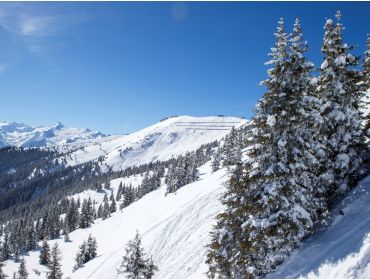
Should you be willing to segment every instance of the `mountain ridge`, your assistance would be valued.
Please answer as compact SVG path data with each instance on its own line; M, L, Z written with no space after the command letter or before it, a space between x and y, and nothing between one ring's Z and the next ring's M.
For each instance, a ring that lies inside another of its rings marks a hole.
M32 126L22 123L7 121L0 121L0 148L8 146L25 147L38 147L51 146L66 143L72 143L86 140L97 139L108 136L98 131L93 132L89 129L85 129L68 127L59 122L52 126Z

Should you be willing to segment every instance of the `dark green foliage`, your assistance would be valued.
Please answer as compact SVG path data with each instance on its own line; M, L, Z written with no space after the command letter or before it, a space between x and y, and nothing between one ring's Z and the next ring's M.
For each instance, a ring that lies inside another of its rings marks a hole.
M47 274L47 278L50 279L61 279L63 275L61 268L61 263L60 265L61 258L61 254L57 243L55 243L52 249L51 253L51 257L49 267L48 265L49 270Z
M39 261L40 264L43 265L49 265L50 263L50 248L47 241L43 241L40 252Z
M26 263L24 258L22 258L20 262L19 268L18 271L18 278L21 279L27 279L29 274L28 273L27 269L26 268Z
M3 272L3 268L4 264L2 260L0 258L0 279L4 279L8 277L8 275L7 275Z

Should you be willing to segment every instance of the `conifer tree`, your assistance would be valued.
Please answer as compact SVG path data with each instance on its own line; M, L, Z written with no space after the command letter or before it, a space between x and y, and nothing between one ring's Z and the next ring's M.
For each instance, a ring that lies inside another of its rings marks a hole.
M37 234L33 226L31 226L28 231L26 243L26 249L29 251L33 250L37 248L38 244Z
M111 201L110 209L110 213L113 213L117 211L116 201L115 200L113 192L112 191L110 199Z
M74 270L76 270L83 266L85 263L93 259L97 256L97 243L95 238L91 236L91 233L86 241L83 241L83 242L80 246L75 259L75 263Z
M206 262L209 268L207 273L209 278L236 278L235 273L233 270L233 258L239 249L237 238L241 236L241 232L240 231L243 218L242 216L236 216L233 211L237 205L241 205L241 200L244 195L243 184L242 180L243 176L243 165L238 163L229 181L226 193L222 196L222 202L226 207L227 210L217 216L217 223L211 234L211 244L210 242Z
M213 158L212 163L212 172L215 172L219 170L220 169L221 161L221 155L219 151L216 151Z
M8 275L7 275L3 272L3 268L4 264L1 258L0 259L0 279L4 279L8 277Z
M82 204L80 218L80 227L83 228L87 228L91 226L93 224L94 220L94 214L92 202L90 197L86 200L85 198Z
M79 213L78 206L73 198L72 198L70 202L70 204L68 210L66 214L65 220L65 224L68 226L69 232L71 232L77 229L79 224Z
M86 263L85 258L86 260L87 248L86 241L84 241L80 246L76 256L75 261L74 271L78 269L83 266L84 263Z
M102 209L103 207L102 218L103 220L109 218L110 216L111 211L110 208L107 195L106 193L103 200L103 204Z
M295 246L309 233L318 210L325 208L322 197L316 172L319 167L317 158L322 154L318 137L314 132L320 127L320 116L317 103L312 93L312 81L311 73L313 66L304 56L307 46L303 39L299 20L296 21L292 35L287 34L284 30L283 20L281 18L276 34L276 44L271 53L272 59L268 64L274 66L268 72L269 78L262 83L267 86L267 91L257 105L252 138L252 145L248 153L249 158L243 168L239 162L236 167L223 200L226 210L218 216L218 222L212 233L212 240L207 260L209 267L208 275L212 278L251 278L262 277L283 261ZM313 193L318 192L318 199Z
M364 57L362 74L363 78L364 86L364 90L365 92L368 91L370 95L370 35L368 35L366 46L365 57ZM366 131L369 131L370 129L370 112L368 112L368 114L364 117L366 118L366 122L365 127ZM369 100L368 99L365 105L368 109L370 105L370 104Z
M47 274L47 278L50 279L61 279L63 275L61 268L61 263L60 265L61 258L61 254L57 243L55 243L52 249L51 254L51 258L49 266L49 270Z
M364 136L362 124L362 116L360 110L363 94L359 85L360 79L359 71L354 68L358 63L358 59L349 52L354 48L345 44L342 38L343 26L340 22L341 16L340 12L336 14L337 22L335 23L330 19L326 21L323 45L321 50L324 55L324 61L321 66L318 82L317 93L322 101L321 112L324 122L322 126L321 133L324 137L326 149L326 157L323 163L325 169L323 179L323 183L326 187L329 198L342 194L348 190L364 173L362 154L366 148L364 144Z
M20 262L19 268L18 271L18 278L21 279L27 279L29 274L28 273L27 268L26 270L26 265L25 260L23 257Z
M225 138L225 142L223 147L225 158L223 162L223 166L229 167L235 165L240 162L241 162L241 146L242 142L241 140L240 133L233 127L231 131Z
M120 274L124 274L125 278L132 279L147 279L153 277L155 272L157 268L150 257L150 259L146 259L144 250L141 246L141 235L137 232L134 239L128 242L125 255L123 258L120 268L116 271Z
M90 234L87 240L87 254L86 261L88 261L94 259L97 255L97 242L94 236L93 238Z
M146 269L144 273L144 278L147 279L152 279L155 274L158 270L158 268L154 263L152 256L147 260Z
M9 235L7 229L4 233L2 248L1 253L0 251L2 260L6 260L10 258L11 254L11 251L9 237Z
M64 241L67 242L71 242L71 240L68 232L66 232L64 237Z
M49 265L50 261L50 248L47 241L44 240L42 244L39 259L39 261L41 265Z

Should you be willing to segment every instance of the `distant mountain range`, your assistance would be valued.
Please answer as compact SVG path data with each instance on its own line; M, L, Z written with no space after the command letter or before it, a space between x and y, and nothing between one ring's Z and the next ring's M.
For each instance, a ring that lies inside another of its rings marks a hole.
M0 148L8 146L27 147L38 147L70 143L101 138L107 136L97 131L95 133L88 129L83 129L67 127L60 123L59 122L53 126L49 127L34 127L21 123L2 121L0 121Z

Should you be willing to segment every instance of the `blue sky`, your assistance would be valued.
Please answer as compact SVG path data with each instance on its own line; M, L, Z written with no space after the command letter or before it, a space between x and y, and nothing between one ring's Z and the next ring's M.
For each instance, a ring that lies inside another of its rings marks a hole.
M156 122L162 117L175 114L201 116L220 114L251 117L255 103L265 90L257 84L267 76L264 62L268 60L267 54L274 42L273 34L279 17L284 17L287 29L291 30L295 17L301 18L305 36L311 46L308 56L317 66L322 63L320 49L325 19L333 16L338 8L342 11L346 42L357 45L354 54L363 54L367 34L370 30L370 2L364 2L189 2L135 2L56 2L52 3L38 2L1 2L0 10L0 120L23 122L33 125L50 125L58 121L70 126L85 127L111 134L131 132Z

